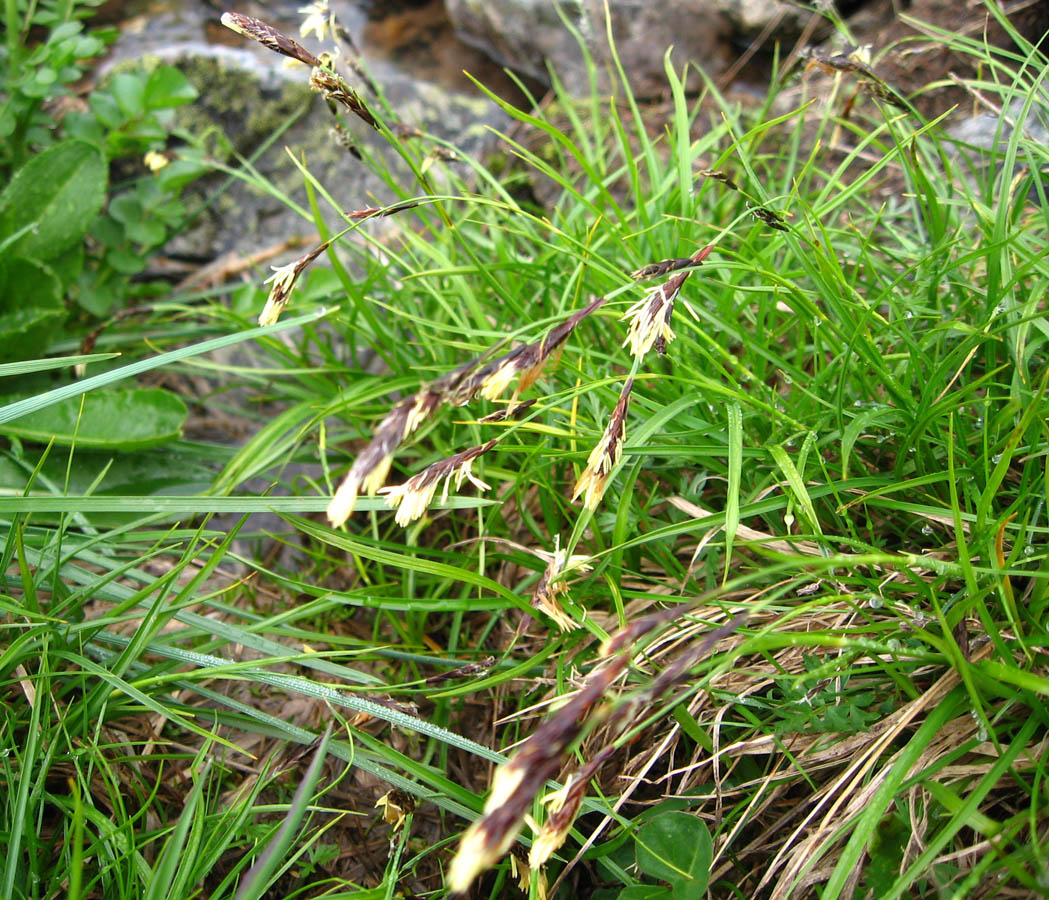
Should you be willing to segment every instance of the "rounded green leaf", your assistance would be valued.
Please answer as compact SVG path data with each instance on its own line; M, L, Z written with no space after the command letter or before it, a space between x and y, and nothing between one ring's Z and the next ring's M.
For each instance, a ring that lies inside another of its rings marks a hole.
M178 439L187 414L187 408L179 397L163 389L151 388L92 392L84 396L83 410L79 398L74 397L28 414L0 428L0 432L26 440L44 443L54 440L59 445L70 445L75 442L78 447L117 450L135 450L148 448Z
M59 255L81 239L100 210L104 201L107 178L107 166L103 151L92 144L76 139L65 141L35 156L18 171L0 196L0 239L28 225L34 226L8 249L9 254L47 261Z
M642 871L656 879L670 883L673 887L674 900L688 900L701 897L707 886L712 859L712 839L704 823L696 816L683 812L667 812L654 817L641 828L635 838L637 865Z
M149 77L145 91L145 101L147 108L154 110L184 105L197 99L198 93L182 72L172 66L162 65L153 70Z
M68 317L62 298L61 280L51 269L35 260L13 259L0 267L0 361L22 360L40 355L54 336L55 330Z

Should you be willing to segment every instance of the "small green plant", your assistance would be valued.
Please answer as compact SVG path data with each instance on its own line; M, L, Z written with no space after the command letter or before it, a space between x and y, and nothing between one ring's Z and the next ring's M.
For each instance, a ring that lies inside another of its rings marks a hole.
M619 900L697 900L704 896L708 883L712 858L712 840L706 825L695 815L679 811L670 811L657 815L644 823L635 836L635 852L637 869L651 878L664 883L668 886L637 885L625 888L619 895Z
M87 32L82 19L90 14L91 3L49 1L40 4L8 3L5 9L6 41L0 53L0 90L6 98L0 111L0 175L6 186L0 197L0 246L3 250L0 303L0 359L26 358L43 351L70 313L70 300L95 317L106 315L138 292L129 279L143 269L150 256L187 217L189 211L178 197L186 184L207 170L190 145L174 162L163 154L172 138L191 145L189 136L172 132L175 109L196 99L196 92L177 68L160 65L148 71L124 71L102 80L83 101L73 92L72 85L82 79L116 34L112 31Z
M187 135L173 132L175 109L196 99L196 92L176 68L161 65L146 71L123 71L103 79L83 101L72 91L116 35L111 31L88 31L83 20L90 15L92 3L50 1L39 4L8 3L5 8L6 39L0 54L0 90L5 98L0 115L0 175L5 185L0 195L0 363L43 356L60 338L82 336L94 317L103 317L156 292L158 287L133 281L168 237L185 223L190 212L179 196L185 186L207 170ZM6 433L25 439L70 443L76 434L81 444L127 449L164 443L177 436L187 413L184 402L164 390L132 390L95 394L83 410L76 399L51 408L46 414L26 416ZM9 400L32 393L42 381L25 378L4 383ZM185 145L176 158L169 158L167 147L174 140Z

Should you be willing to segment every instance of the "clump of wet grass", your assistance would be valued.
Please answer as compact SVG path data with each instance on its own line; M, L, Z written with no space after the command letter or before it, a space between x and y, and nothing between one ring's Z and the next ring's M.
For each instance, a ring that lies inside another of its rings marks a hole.
M507 133L499 138L518 165L500 177L431 138L400 127L382 100L325 75L326 93L405 164L397 173L363 136L350 134L362 164L388 174L389 193L345 214L304 174L320 241L274 279L267 322L291 301L300 339L262 341L273 362L261 389L281 409L224 468L215 497L196 498L190 512L277 510L293 561L245 558L221 528L150 530L142 520L91 531L71 513L59 524L30 521L34 498L8 498L5 611L15 637L4 652L8 853L2 886L13 896L75 895L141 896L175 872L176 896L189 896L219 859L224 868L206 896L233 896L238 882L280 883L275 845L315 893L509 896L512 878L533 896L671 896L681 883L714 897L1044 896L1049 682L1045 538L1047 372L1044 148L1023 131L1048 66L1033 46L1020 58L956 38L957 51L981 55L1003 108L1022 97L1015 126L991 153L964 146L874 91L839 116L855 70L839 64L822 91L741 111L711 88L697 99L669 65L667 126L657 140L622 76L614 97L594 93L580 105L559 91L569 124L559 128L538 108L504 110L545 139L543 153ZM712 848L701 873L667 850L660 870L645 835L672 810L702 823ZM353 773L295 797L275 777L334 720L325 750ZM246 497L249 478L320 459L287 498ZM530 200L535 179L555 184L560 201L541 211ZM325 254L332 292L303 289ZM305 821L293 846L278 820ZM317 325L316 304L341 303ZM133 857L108 853L119 836ZM470 482L477 495L445 496Z

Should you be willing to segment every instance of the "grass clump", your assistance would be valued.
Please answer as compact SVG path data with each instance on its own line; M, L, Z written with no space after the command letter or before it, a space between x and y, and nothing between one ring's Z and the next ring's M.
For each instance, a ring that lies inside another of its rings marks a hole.
M577 104L560 91L562 119L498 102L543 145L509 133L500 139L518 163L499 177L442 142L397 126L396 114L301 47L325 96L387 140L415 181L407 184L343 122L362 163L388 174L389 193L346 215L302 169L319 243L275 274L263 321L294 315L255 331L233 312L211 309L210 320L238 333L142 363L215 378L201 356L217 343L254 338L263 356L235 374L258 401L257 433L238 450L195 444L221 467L202 496L134 497L133 516L117 523L98 518L120 499L64 490L42 459L26 492L0 501L10 526L4 552L4 778L4 896L234 896L238 889L277 896L510 895L510 879L532 896L659 897L1046 896L1047 803L1046 368L1043 147L1023 130L1040 100L1047 59L1017 35L1018 53L957 40L988 73L974 89L1020 108L990 152L963 145L875 91L839 116L857 71L838 65L821 91L804 82L774 91L757 110L740 110L711 88L696 99L668 63L669 111L658 129L632 99L623 72L616 93ZM341 761L309 790L294 794L280 775L326 756ZM281 517L264 535L249 514L264 509ZM244 550L263 537L280 551L263 560ZM254 496L257 476L289 496ZM228 527L209 517L219 510L245 516Z

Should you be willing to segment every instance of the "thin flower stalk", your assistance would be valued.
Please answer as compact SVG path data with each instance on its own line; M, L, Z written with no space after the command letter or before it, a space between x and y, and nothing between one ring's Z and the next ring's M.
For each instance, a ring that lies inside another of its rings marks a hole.
M431 504L439 486L443 481L442 503L446 502L452 481L457 491L461 488L463 482L468 481L481 491L489 490L490 486L472 474L471 468L474 460L494 447L498 440L492 439L485 444L473 447L432 464L401 485L385 487L379 491L385 495L387 506L397 509L396 522L403 527L422 516Z
M560 548L559 541L555 541L555 549L552 554L542 553L542 557L547 559L548 564L532 596L532 606L551 618L562 631L574 630L579 626L565 611L558 599L567 592L566 571L576 570L583 574L592 568L588 563L589 557L582 555L569 555L567 551Z
M272 285L263 310L259 317L259 325L266 326L276 323L289 300L292 289L303 272L313 261L332 244L328 239L287 265L279 267L271 267L274 273L263 283Z
M633 381L631 377L625 382L601 439L591 452L584 470L574 488L572 499L577 499L580 495L584 495L584 507L590 510L595 510L605 492L609 476L622 457L622 449L625 438L625 423Z

